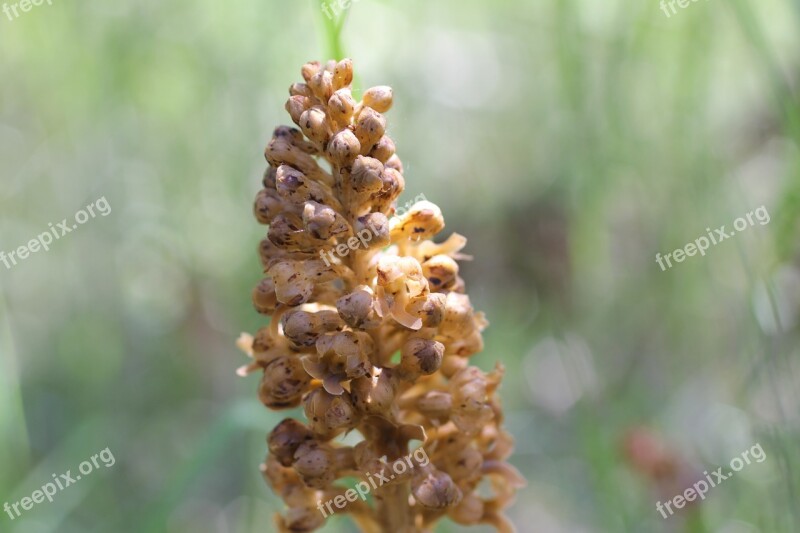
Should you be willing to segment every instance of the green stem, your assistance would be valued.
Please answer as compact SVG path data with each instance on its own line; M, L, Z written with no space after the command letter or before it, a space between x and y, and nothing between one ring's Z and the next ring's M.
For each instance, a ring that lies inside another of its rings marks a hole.
M341 32L345 23L349 10L345 10L341 15L337 16L332 12L327 0L318 0L319 10L322 20L325 33L325 38L327 42L328 57L338 60L344 59L345 55L341 40ZM327 6L327 10L323 9Z

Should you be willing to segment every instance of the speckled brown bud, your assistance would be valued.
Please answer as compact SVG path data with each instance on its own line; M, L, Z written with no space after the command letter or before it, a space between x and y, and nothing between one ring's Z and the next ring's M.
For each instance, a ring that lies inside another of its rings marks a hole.
M380 139L384 135L386 128L386 118L378 112L370 108L365 108L358 117L355 127L355 134L361 145L361 154L367 154Z
M306 83L310 81L312 77L320 71L321 67L320 62L316 61L312 61L304 64L301 70L301 74Z
M412 376L428 375L438 370L441 365L444 354L444 345L436 341L420 338L410 338L403 347L401 354L400 370Z
M293 467L303 480L305 484L311 487L320 489L333 482L336 478L336 465L332 454L329 449L318 446L315 442L311 442L300 445L295 455L296 457Z
M440 292L451 289L455 284L458 277L458 264L450 257L446 255L437 255L422 263L423 275L428 279L431 291Z
M334 395L321 388L311 392L304 401L304 411L309 422L309 426L314 433L324 438L330 438L350 427L359 419L349 393L345 392L340 395Z
M390 86L377 86L369 89L363 94L363 104L381 113L385 113L391 108L393 100L393 92Z
M271 314L277 305L277 300L274 283L271 278L264 278L254 289L252 293L252 299L254 306L259 313L264 314Z
M391 138L386 135L384 135L372 148L368 155L384 163L385 163L395 154L396 148L394 143Z
M433 237L443 229L445 224L440 209L433 203L426 201L421 201L413 205L410 210L399 217L396 224L392 226L392 235L394 239L405 238L410 238L414 240L427 239Z
M331 120L341 128L349 127L353 116L356 104L351 94L350 89L341 89L334 93L328 103L328 112Z
M311 102L308 97L301 95L292 95L287 101L285 107L291 118L294 123L299 125L302 114L311 106Z
M311 91L307 84L303 83L295 83L290 86L289 91L290 96L294 96L299 95L308 97L313 95Z
M336 305L339 315L350 327L358 329L371 329L380 325L381 320L376 313L375 298L371 289L366 286L359 286L352 292L344 296L337 300Z
M252 339L251 348L256 355L265 353L276 346L276 342L269 327L263 327L258 330L256 334Z
M384 167L382 163L376 159L362 156L358 156L353 165L351 179L352 186L355 192L368 196L381 190L383 186L383 181L382 176Z
M331 72L326 70L320 70L307 82L313 93L316 98L323 102L327 102L333 93L333 76Z
M328 139L330 138L331 132L327 122L327 117L323 107L315 106L304 111L300 118L299 124L304 134L311 140L321 144L327 143Z
M282 165L278 167L276 174L276 188L280 196L296 204L301 205L310 200L312 200L320 203L324 203L326 193L323 187L318 183L310 179L302 172L288 165Z
M270 224L273 218L278 215L282 211L284 207L276 190L272 189L263 189L257 194L254 206L254 214L259 223L264 224Z
M268 238L277 246L286 250L294 251L308 249L311 247L308 237L304 231L302 220L297 215L290 213L282 213L272 219L268 233Z
M354 405L361 412L367 414L376 414L387 413L391 407L394 400L396 389L396 384L392 377L392 373L390 369L384 369L381 371L376 371L374 376L367 376L355 379L351 383L351 394Z
M301 349L305 347L310 347L315 345L319 336L328 332L340 330L344 325L337 312L330 310L322 310L315 312L310 312L299 310L293 310L285 314L282 319L283 332L294 348Z
M345 58L337 63L334 69L333 76L333 85L335 90L338 90L351 84L353 80L353 63L351 59Z
M263 175L262 181L263 187L269 189L276 189L276 180L277 168L272 165L268 166Z
M397 171L402 174L404 171L402 163L399 157L395 154L388 159L385 163L386 168L391 168Z
M421 398L417 400L417 407L425 416L434 421L445 422L449 419L450 414L452 411L452 398L449 393L438 391L431 391Z
M318 354L327 362L330 372L337 374L342 374L347 378L355 378L368 375L371 369L370 357L374 350L374 343L368 334L361 332L344 331L339 333L335 333L318 338L316 345Z
M391 243L390 230L388 219L382 213L376 212L358 218L356 222L355 231L359 238L363 237L367 248L381 248L387 246Z
M426 475L416 477L412 482L412 492L415 499L418 503L427 508L438 509L458 504L462 498L462 494L449 475L431 468Z
M341 166L351 166L360 152L361 148L360 144L354 133L348 129L344 129L335 134L328 145L327 154L330 159Z
M274 409L280 409L298 406L310 382L310 378L303 368L298 358L294 356L282 356L271 361L264 369L264 373L259 388L259 396L263 404Z
M444 319L446 306L446 295L439 293L430 293L412 299L411 303L406 308L409 314L422 320L422 326L426 328L434 328L439 326Z
M267 440L269 450L283 466L290 466L294 461L294 455L300 445L313 439L312 432L303 424L295 419L287 418L280 422L273 430L270 434Z
M329 206L313 201L309 201L304 204L302 219L305 227L309 235L315 239L327 240L345 233L350 229L345 218L341 216L338 212Z
M296 261L280 261L270 268L269 273L273 278L276 289L276 295L279 302L292 306L296 306L306 302L312 295L317 272L323 271L322 265L317 264L312 266Z
M483 501L475 493L464 496L461 502L449 511L448 516L455 522L462 525L478 525L483 516L485 506Z

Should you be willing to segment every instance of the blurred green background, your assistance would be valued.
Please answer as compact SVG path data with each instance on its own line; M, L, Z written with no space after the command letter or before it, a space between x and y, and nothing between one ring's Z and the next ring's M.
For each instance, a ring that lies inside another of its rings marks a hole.
M474 306L487 312L486 350L474 360L485 370L500 360L508 370L501 393L517 447L513 462L530 481L509 513L521 532L709 531L731 533L800 531L800 365L798 361L800 305L800 2L793 0L711 0L692 3L667 18L656 0L423 1L360 0L349 10L341 36L342 51L354 59L360 86L392 85L396 97L388 128L406 168L404 201L421 193L442 207L449 231L467 235L474 260L461 268ZM264 325L250 304L250 290L261 277L256 248L265 231L252 217L251 206L264 166L263 149L275 126L291 122L282 107L303 63L334 53L318 2L174 0L126 2L54 0L11 20L0 13L0 249L9 252L104 195L112 209L11 269L0 266L0 502L15 502L108 446L117 460L12 521L0 513L0 532L273 532L271 515L282 506L259 477L265 435L286 413L270 413L257 402L255 377L237 378L233 371L246 360L233 345L238 334ZM655 441L689 471L714 470L759 442L768 456L712 490L702 505L663 520L654 503L672 497L631 458ZM771 220L662 272L654 259L764 204ZM350 521L335 517L324 531L353 531ZM438 531L462 530L447 522Z

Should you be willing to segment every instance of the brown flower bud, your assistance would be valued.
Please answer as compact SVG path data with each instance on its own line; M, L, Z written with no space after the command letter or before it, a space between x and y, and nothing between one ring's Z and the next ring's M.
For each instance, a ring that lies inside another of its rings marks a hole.
M300 119L304 111L306 111L311 105L311 101L308 97L300 95L293 95L287 101L285 107L290 116L295 124L300 124Z
M462 496L461 490L457 487L449 475L432 467L427 469L427 473L416 477L412 481L412 493L416 501L424 507L432 509L439 509L458 504L461 500Z
M439 293L429 293L412 299L410 304L406 308L409 314L422 320L422 327L429 328L438 327L444 318L446 306L446 295Z
M278 126L273 133L273 137L283 139L292 146L308 154L316 154L317 152L316 148L303 137L303 133L296 128L285 126Z
M315 312L310 312L299 310L293 310L283 315L282 320L283 332L294 348L299 349L310 347L315 345L318 337L328 332L340 330L344 325L336 311L328 310L322 310Z
M351 177L351 185L354 191L359 194L366 200L371 194L376 193L383 188L383 181L382 176L384 168L383 164L376 159L362 156L358 156L353 165Z
M290 306L296 306L306 302L312 295L314 288L314 282L305 272L304 265L298 262L292 261L280 261L270 268L269 273L272 277L275 283L277 300Z
M352 165L358 155L359 155L361 148L360 144L354 133L349 129L343 129L333 136L327 148L327 156L336 164L344 167Z
M321 387L311 392L304 400L304 411L310 427L314 433L327 440L347 429L354 426L358 419L358 415L354 407L349 393L345 392L339 395L332 395Z
M263 354L267 352L276 346L276 344L269 327L264 327L259 329L254 337L253 337L251 345L252 350L256 355Z
M441 468L449 473L454 482L462 486L464 481L471 483L479 480L481 476L481 470L484 461L483 456L474 446L465 446L462 442L457 445L450 448L447 453L442 454L443 458Z
M307 486L319 489L324 488L335 480L337 476L336 467L333 455L329 449L318 445L313 441L300 445L295 455L294 469L299 474L303 481Z
M444 345L436 341L420 338L415 338L411 337L406 343L401 352L401 362L398 369L410 376L429 375L438 370L441 365L444 354Z
M294 407L300 405L302 397L310 382L310 378L303 368L302 364L296 356L282 356L271 361L264 369L264 374L259 387L259 396L262 402L268 407L275 409Z
M331 133L327 120L327 116L324 109L320 106L315 106L304 111L300 118L299 124L304 134L311 140L324 145L330 137Z
M453 521L461 525L475 525L479 523L484 514L484 502L474 493L466 494L458 505L449 510L448 515Z
M416 241L433 237L443 229L445 225L440 209L433 203L426 201L421 201L413 205L409 211L403 214L392 228L392 235L393 239L409 238Z
M347 222L337 211L330 207L314 201L309 201L304 204L303 215L303 223L309 235L315 239L326 240L346 233L349 229Z
M318 354L327 362L329 371L335 374L343 375L350 379L368 375L371 369L370 357L374 350L374 344L370 336L363 332L344 331L339 333L318 337L316 345Z
M291 418L287 418L280 422L272 431L268 437L267 442L270 453L284 466L291 466L294 461L294 456L297 450L300 445L313 439L313 434L303 423Z
M299 95L303 96L308 97L312 96L312 93L310 89L307 84L303 83L294 83L289 87L289 92L290 96L294 96Z
M355 379L351 383L351 396L356 409L365 414L380 414L387 413L390 409L394 400L396 391L396 383L392 377L391 369L384 368L375 372L372 376L367 376Z
M378 196L374 198L373 203L374 209L384 212L388 211L392 204L399 196L405 188L405 181L401 174L397 171L391 168L385 167L382 176L383 185Z
M356 103L352 96L350 89L340 89L333 94L328 102L328 111L330 118L342 127L350 125L355 109Z
M346 324L355 329L371 329L380 325L381 320L376 313L376 305L374 295L371 289L366 286L359 286L352 292L344 296L337 300L336 305L339 315Z
M402 163L399 157L395 154L388 159L385 163L386 168L391 168L397 171L402 174L404 170Z
M264 224L270 224L273 218L283 211L284 207L281 199L276 190L272 189L263 189L257 194L254 206L254 214L259 223Z
M303 225L302 220L297 215L290 213L281 213L273 219L269 227L268 236L269 240L279 247L291 251L305 250L312 249L313 245L309 235L306 234L302 227Z
M314 75L320 71L321 67L320 63L317 61L313 61L305 63L301 69L301 74L304 80L308 83Z
M386 119L378 112L368 107L363 109L359 116L355 126L355 134L361 145L361 151L362 155L367 154L380 139L384 135L386 128Z
M385 215L378 212L359 217L356 222L355 231L359 238L363 237L368 249L386 247L391 243L389 223Z
M448 290L454 286L458 277L458 264L450 257L446 255L437 255L422 263L423 273L429 282L430 290L436 292L440 292Z
M276 187L279 194L284 198L295 204L301 205L310 200L325 204L326 192L320 184L311 180L302 172L288 165L282 165L278 167L276 174Z
M307 83L316 97L321 101L327 103L333 92L333 76L331 72L326 70L321 70L312 76L312 78Z
M417 400L417 407L421 413L431 420L437 421L443 423L447 421L452 410L452 398L449 393L438 391L430 391L421 398Z
M271 189L276 189L276 179L277 167L269 165L264 173L262 181L264 188Z
M261 314L271 314L275 309L277 305L277 301L274 282L271 278L264 278L254 289L252 293L252 298L255 309Z
M440 329L440 333L454 338L463 338L475 329L475 324L472 307L468 296L450 292L447 295L445 317Z
M381 113L385 113L391 108L393 100L393 92L390 86L377 86L369 89L363 94L363 104Z
M369 156L379 160L380 161L385 164L395 153L396 149L395 145L391 138L386 135L384 135L373 147L369 154Z
M487 377L478 367L468 367L455 374L449 383L453 401L454 411L451 415L451 419L459 429L469 434L473 434L479 431L494 418L494 414L488 401L487 392Z
M336 91L351 84L353 79L353 64L351 59L345 58L336 64L333 74L333 86Z

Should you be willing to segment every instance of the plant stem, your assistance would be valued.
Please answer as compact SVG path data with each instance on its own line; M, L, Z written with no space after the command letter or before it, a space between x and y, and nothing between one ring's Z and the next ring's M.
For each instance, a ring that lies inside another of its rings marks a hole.
M325 38L327 42L328 53L328 57L338 60L344 59L345 55L341 41L341 32L347 17L348 11L344 11L338 18L332 18L326 15L323 7L327 4L327 0L319 0L319 6L325 32Z
M413 533L415 530L411 521L411 517L408 504L409 482L405 482L388 485L381 490L381 494L375 498L376 502L376 515L381 522L384 531L398 533Z

